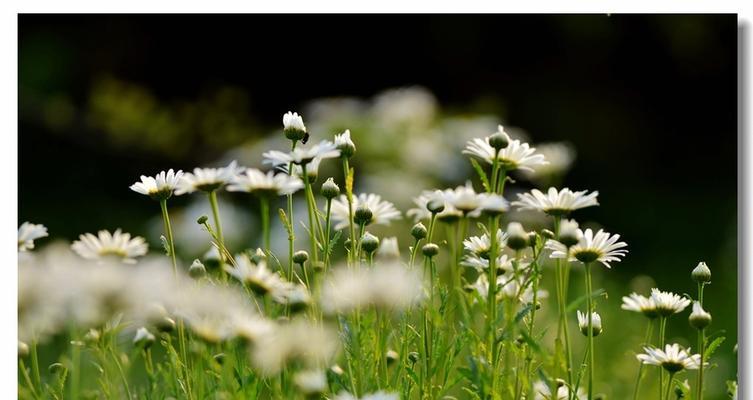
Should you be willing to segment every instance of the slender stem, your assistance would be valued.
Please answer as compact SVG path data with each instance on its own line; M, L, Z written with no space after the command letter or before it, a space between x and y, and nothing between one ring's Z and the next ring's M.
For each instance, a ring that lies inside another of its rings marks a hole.
M592 318L594 309L593 305L592 292L591 263L585 263L586 281L587 306L588 320L588 339L589 357L590 359L588 367L589 378L588 391L588 399L592 400L593 398L594 375L595 363L593 335L593 322Z
M532 285L533 297L531 306L529 330L528 335L532 340L534 336L534 329L538 298L539 276L537 257L535 248L534 250L532 267L533 269L533 287ZM533 355L531 352L531 347L526 343L526 359L527 363L525 377L526 375L526 392L529 396L532 389L532 384L533 380L531 374L533 359Z
M29 375L29 373L27 369L23 360L24 359L19 359L19 368L21 371L27 386L31 392L32 396L36 399L38 399L39 395L37 394L35 386L32 381Z
M497 266L496 264L498 251L497 234L498 219L496 215L489 218L489 233L490 241L489 264L488 271L489 275L487 303L488 310L486 331L487 335L487 346L489 353L488 359L491 360L490 377L492 393L496 393L496 338L497 306L496 302L497 286Z
M700 329L698 332L698 346L700 353L701 361L698 372L697 377L697 400L703 400L703 383L704 367L705 345L705 329ZM702 308L703 306L703 301L704 283L700 282L698 283L699 303Z
M40 375L38 355L37 346L37 342L35 338L31 342L30 351L32 374L34 381L35 386L42 390L41 375ZM76 344L72 346L77 347Z
M418 246L420 243L421 239L416 239L413 246L412 245L409 261L409 269L413 269L414 264L416 255L418 250Z
M563 270L562 259L557 258L555 261L556 288L559 314L559 328L557 332L557 337L556 341L560 341L564 338L566 376L568 385L572 385L573 380L572 359L572 352L570 344L569 331L567 320L566 309L567 298L566 293L566 285ZM554 226L555 239L559 241L559 228L561 220L561 216L554 216ZM559 370L559 359L560 353L555 353L555 363L556 371Z
M638 374L637 374L635 386L633 396L633 400L637 400L639 392L640 386L641 381L643 377L643 372L644 364L641 362L639 365ZM649 319L645 338L642 344L644 346L650 345L653 327L653 319Z
M664 398L665 400L669 400L670 399L670 395L672 384L672 380L675 374L676 373L671 373L670 372L668 381Z
M311 191L311 185L307 177L306 164L301 164L307 203L308 213L309 227L308 225L310 240L312 261L315 266L318 262L318 254L316 234L314 221L315 215L314 216L315 211L313 208L309 194Z
M262 226L264 249L268 257L270 253L270 225L269 202L269 198L266 196L260 196L260 209Z
M350 243L351 247L350 251L348 255L348 259L352 264L357 260L353 257L356 257L356 242L354 218L353 207L352 194L347 188L347 180L350 173L349 161L347 157L343 157L343 166L344 178L346 181L346 196L348 203L348 212L349 218L348 222L350 235Z
M507 174L507 170L503 167L500 171L496 188L499 195L503 195L505 187Z
M161 199L160 203L165 231L166 232L173 269L173 273L177 275L177 263L174 244L173 234L169 217L167 206L167 199Z
M289 227L288 248L289 252L288 265L288 278L291 282L293 279L293 260L295 236L295 225L293 222L294 218L293 211L293 197L292 193L287 195L287 211L289 222ZM293 176L293 164L292 162L288 164L288 172L289 176ZM291 152L296 148L297 141L293 140L291 146Z
M329 265L330 260L330 256L331 250L329 249L330 245L331 227L331 210L332 198L327 199L326 207L325 226L326 224L324 242L325 242L324 267L325 274Z
M664 350L666 327L667 317L661 316L659 327L659 349ZM662 368L658 368L659 374L659 398L661 399L663 392L664 383L663 385L664 374Z

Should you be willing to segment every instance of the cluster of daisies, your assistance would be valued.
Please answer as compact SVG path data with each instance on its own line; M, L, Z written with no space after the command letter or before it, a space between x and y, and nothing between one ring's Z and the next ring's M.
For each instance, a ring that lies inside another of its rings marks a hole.
M139 346L156 341L154 333L169 334L178 328L180 346L184 346L183 320L195 336L209 343L228 343L239 338L251 344L251 364L262 377L295 371L292 383L306 396L319 396L333 389L333 373L341 384L336 399L388 399L406 397L436 398L449 389L440 368L458 368L437 359L437 326L447 323L437 316L447 312L454 329L476 328L475 344L466 350L483 377L468 388L482 398L549 399L594 399L595 381L594 338L604 332L591 272L597 264L609 268L627 255L627 245L618 235L602 230L583 229L571 215L578 210L599 205L597 192L551 188L519 193L512 202L505 198L505 187L513 174L528 174L549 164L544 154L521 140L511 138L502 125L488 137L471 139L461 153L469 156L483 188L479 192L471 181L454 188L426 190L413 199L415 206L404 213L413 220L408 261L402 259L397 237L378 237L368 230L372 225L389 225L403 216L394 204L373 193L355 193L355 169L349 164L357 149L349 130L312 144L302 117L292 111L283 116L283 134L290 143L289 151L272 150L262 153L269 170L239 166L235 161L219 168L196 168L191 172L170 170L142 177L129 189L159 202L164 226L163 245L167 257L160 263L149 261L146 239L117 230L82 234L69 248L88 263L82 264L62 255L22 258L19 300L20 348L63 329L72 320L97 332L114 312L123 313L138 327L132 341ZM647 339L634 394L638 396L643 364L661 366L669 378L660 371L660 391L671 390L673 377L684 370L699 369L698 398L702 398L704 330L712 318L702 307L702 289L710 280L710 272L703 262L692 272L701 292L689 322L700 331L701 355L665 341L667 318L688 308L692 300L656 289L647 297L634 293L623 298L622 309L643 313L650 321L659 320L658 348ZM196 220L213 248L206 256L185 266L177 256L168 205L171 196L205 193L213 214ZM259 203L262 242L255 248L234 252L224 241L217 193L222 191L250 193ZM544 264L552 264L558 320L553 358L539 357L532 343L544 336L536 325L536 312L550 293L541 287ZM582 264L585 283L585 310L568 311L571 268ZM18 251L25 254L34 249L34 241L48 236L46 227L25 222L18 229ZM587 341L585 370L574 365L568 323L575 320ZM501 222L512 211L540 213L551 221L551 229L528 230L518 221ZM363 340L373 340L375 385L370 396L358 378L363 378ZM274 254L270 241L271 217L278 216L288 239L288 255ZM339 161L343 171L340 185L330 176L315 190L322 161ZM186 382L181 389L188 398L192 396L187 357L178 347L176 368ZM303 191L307 221L294 221L293 196ZM33 271L45 269L47 286L26 284ZM62 283L67 289L47 300L44 288ZM296 235L308 236L308 250L296 249ZM344 350L347 372L338 364L339 351ZM285 204L272 213L278 197L285 198ZM388 370L399 359L403 369ZM398 321L388 318L398 311L403 315ZM411 324L416 317L423 321L418 328ZM485 315L479 326L475 312ZM412 379L399 378L410 370ZM333 262L344 251L344 261ZM361 336L368 327L374 333ZM446 228L444 238L438 226Z

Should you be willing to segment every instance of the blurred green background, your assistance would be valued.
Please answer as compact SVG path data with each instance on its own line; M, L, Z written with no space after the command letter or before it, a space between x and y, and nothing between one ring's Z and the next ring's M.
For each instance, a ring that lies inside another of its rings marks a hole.
M629 242L629 256L610 271L601 271L595 280L610 291L606 306L618 310L621 297L633 290L647 291L654 281L661 289L693 294L695 288L688 275L698 261L706 261L715 275L705 301L714 318L711 332L723 330L728 338L718 353L719 366L709 374L709 393L723 393L724 381L736 376L737 308L737 104L737 24L736 15L483 15L357 15L210 15L20 15L19 20L19 223L27 220L48 226L52 237L71 240L83 232L118 228L150 238L156 250L160 228L156 205L127 189L139 176L170 168L188 169L238 159L242 164L259 167L262 150L286 148L281 136L281 115L289 110L302 112L315 142L350 127L357 145L358 191L378 191L405 211L420 190L459 184L472 175L467 161L459 154L466 139L489 134L499 121L534 142L566 141L576 146L577 161L562 183L573 189L599 190L601 206L575 214L580 221L597 222ZM632 349L600 355L616 362L606 369L616 376L614 393L633 383L634 350L644 329L642 317L616 311L605 316L604 348ZM205 251L206 238L192 221L205 207L201 199L182 196L170 201L184 221L178 248L187 259ZM223 210L234 223L229 235L246 244L256 241L255 203L240 195L226 195ZM670 335L695 340L684 314L670 321ZM334 166L326 166L319 176L342 178ZM522 179L517 186L525 191L532 185Z

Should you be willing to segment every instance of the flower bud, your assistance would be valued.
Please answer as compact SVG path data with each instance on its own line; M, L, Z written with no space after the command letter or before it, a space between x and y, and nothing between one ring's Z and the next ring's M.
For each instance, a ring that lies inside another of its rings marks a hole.
M435 256L439 253L439 248L436 244L432 243L427 243L429 244L425 244L422 248L422 252L424 256L431 258Z
M283 131L286 138L292 141L298 141L304 139L306 136L306 128L303 122L302 118L298 113L288 112L283 117Z
M323 197L327 199L331 199L336 197L340 195L340 189L338 185L334 182L333 178L329 178L322 184L320 192Z
M505 148L509 145L510 139L508 134L504 130L503 125L498 125L498 131L493 134L489 137L489 143L492 147L498 151Z
M208 220L208 216L204 215L202 215L197 219L197 223L200 225L204 225Z
M137 331L134 337L133 342L135 346L142 347L145 349L149 347L154 343L156 339L154 335L149 332L145 327L140 327Z
M445 208L444 200L443 200L439 198L433 198L427 202L427 210L434 214L442 212Z
M331 372L338 376L342 376L344 374L344 370L339 365L335 364L330 369Z
M347 158L351 158L356 151L355 145L351 138L349 129L346 129L343 133L335 136L335 144L340 152L342 157Z
M573 220L562 220L559 229L559 242L563 244L567 247L571 247L577 244L580 240L581 233L578 226L577 222Z
M361 239L361 249L368 254L370 254L377 250L379 246L379 239L375 236L368 232L366 232Z
M543 229L541 232L541 234L544 238L549 239L554 239L555 235L554 234L551 230L547 229Z
M582 313L578 310L577 315L579 326L581 333L585 336L589 336L588 325L588 315ZM598 336L602 330L602 325L600 316L597 312L592 312L591 314L593 334L594 337Z
M261 248L257 248L254 253L254 254L250 255L250 259L254 264L258 264L266 261L267 257L263 250Z
M100 337L100 333L98 330L91 328L84 336L84 341L88 343L95 343L99 341Z
M413 226L411 230L411 234L416 240L420 240L426 238L428 233L426 227L420 222L419 222Z
M689 321L690 325L696 329L700 330L704 329L711 323L712 319L711 315L703 309L699 302L694 302L693 306L693 310L689 317Z
M507 231L508 238L507 241L507 246L512 249L517 251L526 248L528 245L528 234L523 228L521 224L517 222L512 222L508 224Z
M293 262L299 265L303 265L308 259L309 255L305 250L301 250L296 252L293 254Z
M419 353L417 352L410 352L408 355L408 359L410 362L415 364L420 358Z
M538 236L535 231L532 231L528 233L528 245L535 248L536 244L537 244Z
M188 273L192 278L197 279L204 277L207 273L206 268L202 262L198 259L195 259L189 268Z
M358 225L368 225L372 222L373 215L372 211L369 209L367 205L363 204L359 205L354 214L354 222Z
M214 354L213 358L219 365L223 365L226 359L226 355L223 353L219 353L215 355Z
M707 283L711 281L711 272L709 268L705 262L701 262L692 270L691 276L693 280L699 283Z
M399 359L399 355L396 351L392 350L388 350L385 355L386 363L388 366L392 365Z

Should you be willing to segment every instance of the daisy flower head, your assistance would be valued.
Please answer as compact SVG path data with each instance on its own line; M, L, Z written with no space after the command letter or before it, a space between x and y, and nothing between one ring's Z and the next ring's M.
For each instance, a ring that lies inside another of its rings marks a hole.
M227 188L228 191L247 192L263 197L268 197L286 195L291 194L305 187L299 178L285 174L275 174L273 170L265 173L257 169L247 168L244 173L235 176Z
M29 222L24 222L18 229L18 252L25 252L34 249L34 240L49 236L47 229L43 224L33 224Z
M132 238L129 233L124 233L118 228L115 232L111 233L106 230L100 230L96 236L90 233L83 234L79 236L79 240L74 241L71 246L72 250L85 259L100 261L105 261L109 259L115 259L128 264L132 264L136 262L136 258L145 255L149 249L144 238L136 236Z
M637 355L637 359L644 364L660 366L669 372L673 374L686 369L698 369L701 364L701 357L697 354L692 354L689 348L685 350L675 343L666 345L664 350L652 347L644 347L645 353Z
M575 210L582 208L599 205L597 198L598 192L587 193L587 191L580 191L574 192L567 188L558 191L555 187L550 187L546 194L537 189L533 189L530 193L517 194L519 200L512 203L515 206L522 210L537 210L553 216L565 216Z
M646 297L636 293L632 293L628 296L622 297L623 303L621 309L628 311L632 311L641 313L650 319L653 319L659 316L656 304L653 299L653 297Z
M491 240L489 235L485 233L481 236L472 236L464 240L463 243L464 249L473 254L481 258L488 260L491 247ZM499 250L505 247L507 239L507 234L500 229L498 229L496 234L497 248Z
M670 292L661 291L654 287L651 291L651 298L656 306L657 313L661 316L667 317L673 314L682 312L686 307L690 305L691 301L692 300Z
M351 134L349 129L346 129L343 133L335 135L334 139L334 143L339 151L343 157L350 158L355 154L356 148L354 143L351 138Z
M627 253L627 244L624 242L618 242L620 235L612 235L600 229L595 235L591 229L586 229L585 233L579 229L579 235L580 237L579 242L568 249L565 245L560 242L551 240L547 242L546 247L552 251L550 258L565 258L571 261L578 261L584 264L598 262L611 269L610 262L619 262Z
M308 147L297 147L289 153L273 150L263 153L264 163L270 164L276 167L287 164L306 165L310 163L315 159L323 159L336 158L340 156L340 152L335 144L326 140L324 140L319 143Z
M524 174L528 179L538 182L544 182L547 178L561 176L569 170L576 158L576 151L572 144L565 142L554 142L550 143L541 143L537 144L536 148L539 154L543 155L549 164L540 165L535 171L525 171Z
M478 195L480 200L479 207L474 211L469 214L472 217L478 217L482 214L492 216L497 216L509 210L509 204L503 196L492 193L483 193Z
M130 186L130 189L138 193L149 196L156 200L165 200L172 196L173 193L176 189L183 175L183 171L179 169L176 173L173 169L169 169L167 172L163 171L159 172L155 177L141 175L141 182L137 182Z
M484 198L475 192L470 181L469 181L463 186L459 186L454 189L446 189L443 193L446 204L450 205L455 209L463 213L463 215L467 215L480 207Z
M557 394L554 398L551 393L551 389L549 385L543 381L538 381L533 384L534 395L533 400L568 400L572 398L569 387L563 381L559 380L557 382ZM587 400L587 395L583 388L579 387L574 398L576 400Z
M286 138L290 140L295 141L303 140L307 136L307 131L302 118L298 113L290 111L283 115L283 130Z
M579 225L575 220L563 219L559 225L558 239L560 243L564 244L566 247L570 247L578 243L581 237L582 233L579 229Z
M409 209L406 213L406 215L413 218L415 223L416 222L430 219L434 213L442 213L446 208L444 193L439 190L424 190L418 197L412 198L417 207Z
M518 170L516 169L532 171L534 166L548 164L543 155L536 153L536 149L532 147L527 143L523 143L519 140L510 140L507 146L498 150L490 142L490 136L483 139L479 138L473 139L467 143L463 153L492 165L496 159L500 166L507 171ZM497 132L504 132L504 128L499 124Z
M278 274L268 269L265 260L261 259L255 262L246 254L242 254L235 257L235 266L230 266L226 264L224 267L226 272L231 276L250 288L253 292L261 296L271 293L273 295L284 288L284 283Z
M220 189L234 180L236 176L245 169L238 166L236 161L233 161L225 167L215 168L195 168L192 173L184 173L182 177L179 181L174 194L181 195L187 193L192 193L196 191L211 192Z
M489 264L488 253L486 258L480 256L474 253L470 254L466 255L461 263L461 265L475 269L480 272L489 268ZM512 259L504 254L498 257L495 264L498 274L501 274L513 271Z
M401 214L390 201L383 200L378 194L365 194L363 193L353 198L353 208L355 212L360 208L368 209L371 213L371 219L367 221L366 225L374 224L389 225L391 221L402 218ZM335 229L341 229L347 227L349 223L349 212L347 196L342 194L338 199L332 201L331 208L331 217L335 224Z
M589 327L588 314L582 313L579 309L577 312L577 317L579 328L581 332L584 336L589 336ZM598 336L602 331L602 327L601 318L599 314L595 312L591 312L591 320L593 332L594 337Z

